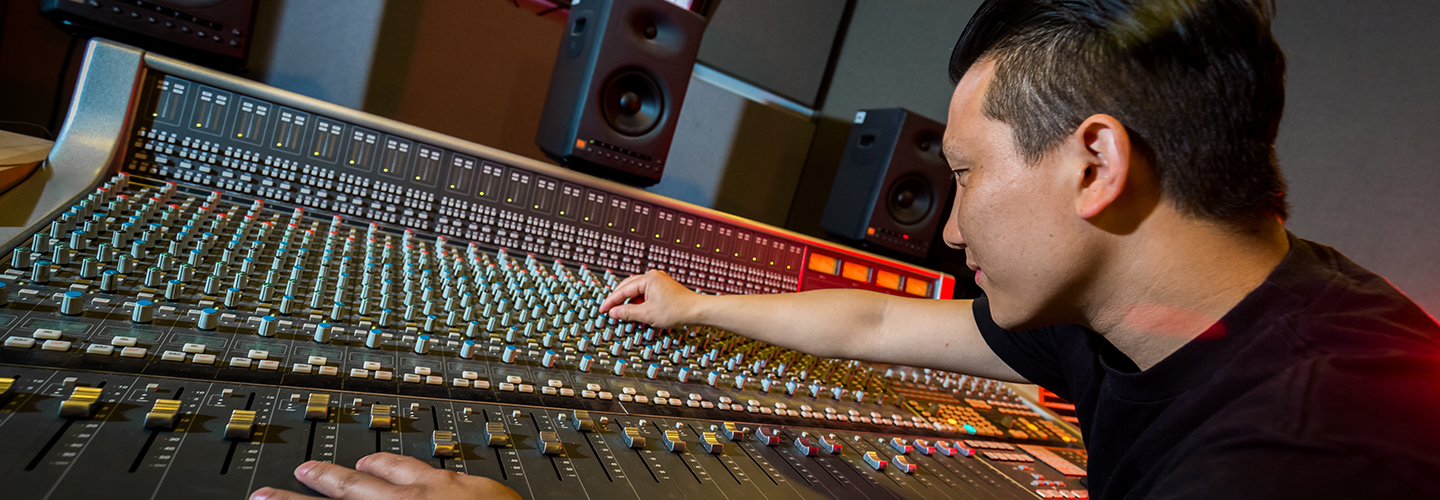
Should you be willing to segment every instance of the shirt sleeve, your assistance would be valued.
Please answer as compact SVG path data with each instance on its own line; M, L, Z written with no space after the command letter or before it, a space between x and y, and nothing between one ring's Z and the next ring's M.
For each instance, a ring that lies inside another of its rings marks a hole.
M1073 391L1064 370L1060 345L1056 340L1057 335L1063 335L1054 327L1020 331L1005 330L993 321L987 296L973 300L972 309L977 327L987 344L998 357L1026 379L1051 391L1067 401L1072 401Z

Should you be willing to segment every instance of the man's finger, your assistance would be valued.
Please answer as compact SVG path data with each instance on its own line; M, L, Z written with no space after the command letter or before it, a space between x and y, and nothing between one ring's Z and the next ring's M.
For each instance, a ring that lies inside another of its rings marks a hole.
M606 313L612 308L622 303L626 300L644 295L646 281L639 280L617 287L602 303L600 310L601 313Z
M377 500L393 497L396 493L396 487L387 481L367 473L328 463L312 461L303 464L296 469L295 474L296 478L309 487L333 499L356 500Z
M381 452L366 456L357 463L356 469L397 485L405 485L412 484L426 477L433 477L437 469L412 457Z
M301 494L285 490L281 490L268 487L254 491L249 498L249 500L324 500L319 498Z

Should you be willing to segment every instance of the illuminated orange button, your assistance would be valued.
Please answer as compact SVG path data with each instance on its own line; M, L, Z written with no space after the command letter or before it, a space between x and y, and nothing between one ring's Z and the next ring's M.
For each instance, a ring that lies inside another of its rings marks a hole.
M906 279L905 287L905 291L910 294L918 296L929 296L930 288L930 282L927 280L912 278Z
M580 139L576 139L576 147L580 149L585 149L586 145L584 140Z
M843 262L842 276L855 281L868 283L870 280L871 268L863 265L851 262Z
M832 275L837 274L839 267L839 260L833 257L815 253L811 253L808 265L809 269L814 271Z
M897 291L902 290L901 285L901 277L899 274L883 270L876 270L875 284L880 287Z

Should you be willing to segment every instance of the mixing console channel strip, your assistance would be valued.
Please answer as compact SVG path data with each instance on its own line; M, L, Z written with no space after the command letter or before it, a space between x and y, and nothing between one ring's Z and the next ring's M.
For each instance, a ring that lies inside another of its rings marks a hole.
M954 280L949 276L660 197L97 39L89 44L72 111L46 168L0 200L0 210L30 222L1 230L6 252L0 270L0 477L7 481L6 498L241 498L262 485L307 491L290 474L305 459L346 464L378 451L406 454L443 468L496 479L528 498L1085 498L1082 444L1072 428L996 381L936 371L812 357L710 328L659 329L599 315L598 303L623 276L658 267L706 293L778 293L841 286L916 297L948 298Z

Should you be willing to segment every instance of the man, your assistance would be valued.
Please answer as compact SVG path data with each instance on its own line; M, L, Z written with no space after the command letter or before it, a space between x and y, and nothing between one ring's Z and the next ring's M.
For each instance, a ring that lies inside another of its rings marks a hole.
M985 297L972 302L910 299L851 290L721 297L694 294L656 270L623 281L601 307L613 317L665 327L706 324L816 355L925 366L1010 381L1037 383L1074 402L1089 452L1089 487L1094 498L1415 498L1436 496L1429 480L1440 475L1440 435L1427 420L1440 409L1440 325L1385 281L1330 248L1296 238L1282 224L1288 213L1274 149L1284 101L1284 58L1270 31L1270 7L1261 0L986 0L967 26L951 58L953 93L943 148L959 187L944 239L964 250ZM350 498L382 498L388 483L372 489L342 488L355 472L327 464L296 472L320 492Z

